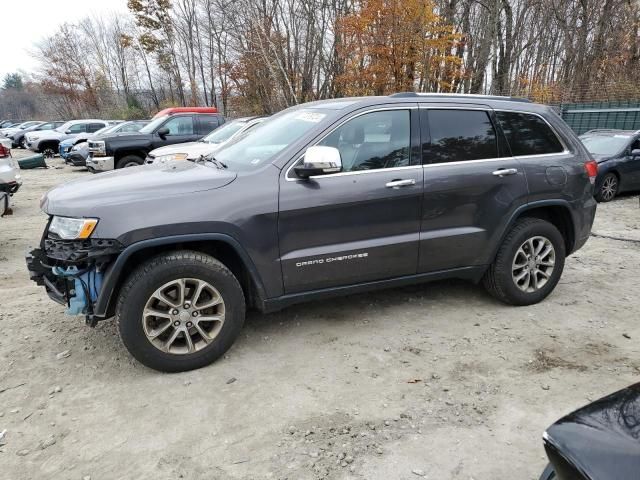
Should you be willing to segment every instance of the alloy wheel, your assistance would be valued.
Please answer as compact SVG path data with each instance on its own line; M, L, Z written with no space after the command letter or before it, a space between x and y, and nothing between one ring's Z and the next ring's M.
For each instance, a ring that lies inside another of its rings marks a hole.
M556 254L552 243L547 238L540 236L536 236L526 240L517 250L512 263L512 278L517 287L524 292L531 293L539 290L544 287L551 277L555 266Z
M219 333L225 320L225 306L224 301L218 290L206 281L192 278L180 278L166 283L156 290L147 301L143 311L142 318L144 332L150 343L163 352L178 355L190 354L206 348L216 337Z
M45 158L54 158L55 154L55 151L51 148L45 148L42 153Z
M618 186L618 181L616 175L608 175L604 180L601 189L601 196L604 201L608 201L612 200L615 196L617 192Z

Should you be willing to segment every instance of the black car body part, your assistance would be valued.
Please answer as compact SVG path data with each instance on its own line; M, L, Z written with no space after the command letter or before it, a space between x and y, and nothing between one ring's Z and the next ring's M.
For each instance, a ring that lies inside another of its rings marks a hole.
M550 464L540 479L544 480L628 480L640 478L640 384L635 384L594 402L564 417L548 428L543 437L544 445Z

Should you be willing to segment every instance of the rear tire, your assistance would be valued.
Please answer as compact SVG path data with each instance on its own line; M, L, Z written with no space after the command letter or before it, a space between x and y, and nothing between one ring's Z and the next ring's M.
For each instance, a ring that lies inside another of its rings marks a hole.
M159 255L142 264L128 278L122 287L116 308L116 320L121 338L128 351L141 363L153 369L166 372L181 372L206 366L222 356L231 346L240 333L245 319L245 300L243 291L237 279L227 267L213 257L199 252L183 250Z
M602 183L598 191L595 196L597 201L603 203L611 201L617 196L619 189L619 181L618 176L614 173L610 172L605 175L603 179Z
M566 255L564 238L554 225L542 219L525 217L517 220L505 238L493 262L485 274L483 281L485 287L490 294L506 304L522 306L538 303L548 296L556 286L562 274Z
M118 161L115 168L118 169L131 167L138 166L142 165L144 161L140 157L133 155L127 155Z

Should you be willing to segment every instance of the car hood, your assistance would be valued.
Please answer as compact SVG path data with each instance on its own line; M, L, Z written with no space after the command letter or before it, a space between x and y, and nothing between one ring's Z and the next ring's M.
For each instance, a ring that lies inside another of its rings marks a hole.
M166 155L181 153L186 153L190 159L196 159L202 155L207 155L217 150L220 146L220 144L215 144L203 142L188 142L177 144L164 146L151 151L149 155L155 157Z
M59 140L67 137L67 134L53 130L46 130L48 131L29 132L27 134L30 139L40 140L43 139L54 139Z
M591 155L595 161L596 160L597 163L601 163L613 159L611 158L615 158L615 156L608 155L602 154L591 154Z
M577 469L587 475L585 478L617 480L637 478L637 473L640 469L640 422L640 384L635 384L590 404L566 416L551 426L545 434L545 443L547 448L551 448Z
M224 187L236 179L236 173L209 165L196 164L192 162L173 162L165 164L134 167L102 173L63 184L47 192L41 202L42 211L49 214L67 216L89 216L98 206L102 212L104 207L111 205L136 202L143 198L147 200L181 195Z

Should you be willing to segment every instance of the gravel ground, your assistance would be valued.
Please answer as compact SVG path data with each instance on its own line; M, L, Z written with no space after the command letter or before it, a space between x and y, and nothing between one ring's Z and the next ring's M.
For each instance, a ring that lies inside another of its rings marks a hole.
M84 326L82 318L67 317L28 277L22 256L27 245L37 243L46 219L37 207L40 196L56 184L88 174L69 167L23 171L25 184L15 198L14 215L0 219L0 431L7 430L0 447L0 476L4 479L177 479L415 479L536 479L546 463L541 440L542 431L560 416L592 400L634 382L640 372L638 271L640 243L606 238L611 237L640 240L639 197L630 195L599 207L593 236L583 249L568 259L562 280L553 294L540 305L517 308L503 306L487 296L481 288L464 282L441 282L301 305L271 315L250 314L242 336L225 358L206 368L182 374L160 374L134 362L119 341L113 321L101 322L95 330Z

